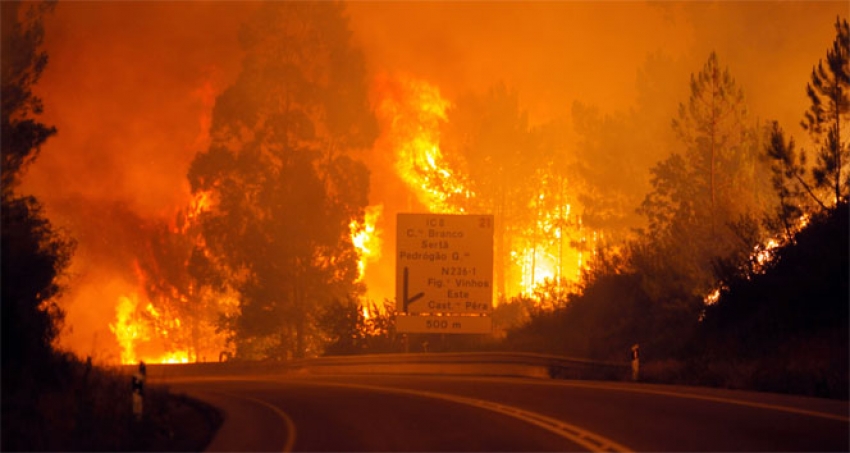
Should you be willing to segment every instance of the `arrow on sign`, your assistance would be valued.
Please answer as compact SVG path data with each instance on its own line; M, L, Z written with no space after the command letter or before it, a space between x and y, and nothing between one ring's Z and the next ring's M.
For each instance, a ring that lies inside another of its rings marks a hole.
M424 292L420 292L412 297L408 297L409 283L408 284L409 276L409 272L408 267L404 267L403 274L403 308L404 312L408 312L408 305L418 300L424 296Z

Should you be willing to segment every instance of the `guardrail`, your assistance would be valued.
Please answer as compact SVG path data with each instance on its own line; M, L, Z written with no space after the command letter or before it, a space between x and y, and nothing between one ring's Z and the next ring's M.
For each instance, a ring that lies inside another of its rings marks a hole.
M631 369L629 363L605 362L543 354L512 352L473 352L469 353L431 353L336 356L287 361L238 361L179 364L152 364L147 367L149 377L154 378L213 375L278 374L296 373L303 374L430 374L496 376L518 376L538 378L614 380L627 380ZM136 366L126 366L126 371L135 370Z

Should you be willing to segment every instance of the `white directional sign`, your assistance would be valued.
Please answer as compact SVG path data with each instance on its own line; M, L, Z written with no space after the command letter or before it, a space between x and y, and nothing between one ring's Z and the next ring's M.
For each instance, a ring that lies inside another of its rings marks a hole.
M396 277L396 291L397 309L400 315L397 321L397 330L404 332L420 332L424 331L470 333L489 332L491 319L487 316L492 310L493 276L493 215L406 214L398 214L397 222Z
M402 316L400 315L396 317L396 328L397 332L410 333L480 333L484 334L492 332L492 319L488 316L466 316L450 315L446 316L430 315L414 315Z

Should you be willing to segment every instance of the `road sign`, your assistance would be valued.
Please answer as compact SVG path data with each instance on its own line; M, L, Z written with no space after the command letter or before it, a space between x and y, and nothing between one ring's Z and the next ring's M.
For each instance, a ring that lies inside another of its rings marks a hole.
M399 213L397 219L396 291L397 309L401 318L407 315L441 314L446 316L462 314L489 314L492 310L493 278L493 215L408 214ZM469 321L465 319L458 323L460 327L437 331L465 333L482 330L483 321ZM428 320L424 319L401 321L406 326L410 327L428 324ZM456 326L452 321L447 326Z
M412 333L489 333L492 331L492 318L489 316L458 316L419 315L401 316L396 316L396 328L397 332Z

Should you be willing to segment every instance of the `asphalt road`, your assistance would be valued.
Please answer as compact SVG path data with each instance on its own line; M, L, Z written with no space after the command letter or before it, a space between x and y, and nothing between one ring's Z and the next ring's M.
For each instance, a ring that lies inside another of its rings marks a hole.
M510 378L372 375L344 376L275 376L206 377L172 380L170 387L207 401L222 409L226 419L207 451L667 451L850 451L850 421L847 402L761 393L640 384Z

